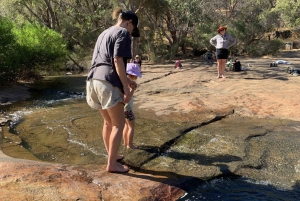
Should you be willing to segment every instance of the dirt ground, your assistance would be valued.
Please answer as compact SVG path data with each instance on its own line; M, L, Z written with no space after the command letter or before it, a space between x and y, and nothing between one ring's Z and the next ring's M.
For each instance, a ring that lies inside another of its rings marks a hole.
M142 109L149 109L154 111L157 115L166 114L173 112L187 113L196 110L220 110L230 107L234 109L236 113L245 116L254 116L262 118L281 118L295 120L300 120L299 105L300 96L299 94L300 76L296 76L286 73L287 66L300 70L300 50L293 50L289 51L283 51L276 56L252 57L242 57L238 58L241 62L243 68L247 67L247 70L240 72L234 72L230 71L226 72L227 79L217 79L216 63L209 65L201 58L182 60L183 69L174 69L174 63L152 65L146 62L142 65L143 77L138 79L139 87L135 95L135 103ZM28 98L30 94L27 87L21 86L14 86L14 87L0 89L0 103L5 104ZM270 67L269 63L281 60L293 63L290 65L284 64L280 64L276 67Z
M162 65L150 65L145 63L142 67L143 77L137 81L141 84L135 95L135 103L139 105L139 108L153 110L158 115L165 114L169 114L173 112L187 113L196 110L221 110L230 107L234 109L234 112L243 116L249 116L263 118L275 118L296 120L300 121L299 106L300 96L299 92L300 80L300 76L296 76L286 73L287 66L300 70L300 50L294 50L290 51L283 51L277 56L266 56L259 58L242 57L238 58L241 62L243 68L247 67L247 70L240 72L234 72L230 71L226 72L227 79L216 79L217 75L216 64L208 65L205 61L197 59L186 60L182 60L183 68L178 70L174 68L174 63ZM289 65L285 64L280 64L276 67L269 67L270 63L281 60L293 63Z

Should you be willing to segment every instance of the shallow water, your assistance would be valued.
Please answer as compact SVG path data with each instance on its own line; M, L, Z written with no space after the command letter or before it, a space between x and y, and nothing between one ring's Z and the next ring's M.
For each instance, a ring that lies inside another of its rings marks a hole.
M9 127L4 128L5 137L3 141L3 149L4 153L12 157L23 158L70 164L90 164L105 163L107 157L101 136L93 135L90 133L83 133L78 129L94 126L93 130L98 130L101 134L101 119L98 112L89 108L85 102L84 77L57 77L44 81L32 90L32 96L29 100L17 102L12 105L6 105L2 110L13 120ZM246 200L276 200L292 201L300 200L300 192L298 187L291 189L278 189L271 185L266 181L254 181L244 178L223 177L209 181L198 181L186 190L187 194L178 200L181 201L210 200L225 200L223 201L237 200L241 201ZM137 121L137 126L146 127L142 132L153 132L153 139L158 135L166 135L179 129L181 125L167 124L159 124L159 120L155 122L150 121L146 122ZM76 87L69 87L75 83L79 86ZM98 124L92 123L90 122L98 122Z
M189 190L189 192L177 201L196 201L200 200L217 201L247 201L245 200L254 201L295 201L300 200L300 192L298 188L289 190L276 188L271 185L269 185L267 181L255 181L245 178L224 177L216 179L210 181L202 182L195 184L195 188Z

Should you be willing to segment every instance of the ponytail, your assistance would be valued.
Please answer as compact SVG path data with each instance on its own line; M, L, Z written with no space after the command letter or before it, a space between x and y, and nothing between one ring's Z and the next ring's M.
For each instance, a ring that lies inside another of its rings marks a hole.
M112 18L114 19L118 19L121 18L121 15L123 12L121 8L118 8L114 10L112 14Z

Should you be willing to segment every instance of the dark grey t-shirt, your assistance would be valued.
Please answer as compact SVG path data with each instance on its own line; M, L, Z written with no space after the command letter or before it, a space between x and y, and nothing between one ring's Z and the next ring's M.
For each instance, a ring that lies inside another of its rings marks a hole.
M113 58L118 57L123 57L125 69L127 60L132 57L131 52L131 38L130 34L127 29L120 27L116 26L112 26L101 33L98 38L95 46L90 71L88 75L88 79L92 78L94 79L105 80L109 82L114 86L120 88L123 92L123 86L114 66Z

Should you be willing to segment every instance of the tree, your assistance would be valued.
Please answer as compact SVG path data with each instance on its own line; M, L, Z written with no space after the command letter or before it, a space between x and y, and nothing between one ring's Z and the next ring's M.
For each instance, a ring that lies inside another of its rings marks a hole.
M84 49L94 44L92 43L101 31L105 28L111 25L111 16L106 14L112 12L111 4L107 1L103 0L86 0L82 1L76 0L13 0L10 2L5 4L7 8L15 10L12 14L7 13L5 14L13 18L22 19L15 16L22 16L24 21L18 20L21 24L25 22L38 23L52 29L57 32L62 34L66 41L68 41L68 46L72 51L77 45Z
M20 79L24 79L37 78L42 70L44 71L48 71L60 69L62 62L66 60L67 50L64 41L61 35L54 31L45 27L42 27L38 25L34 25L29 23L25 24L21 27L10 20L6 18L0 17L0 57L0 84L9 84L17 81Z
M284 25L290 27L296 28L300 26L300 17L299 19L300 13L300 1L294 0L281 0L276 2L276 6L274 9L275 11L280 12L282 20L283 21L285 22Z

